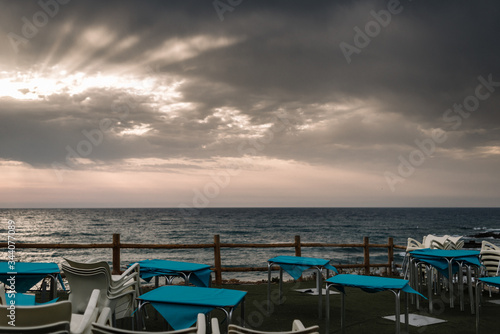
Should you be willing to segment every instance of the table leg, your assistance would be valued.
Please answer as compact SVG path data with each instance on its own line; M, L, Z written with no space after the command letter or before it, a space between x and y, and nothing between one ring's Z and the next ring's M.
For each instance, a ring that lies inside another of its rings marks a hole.
M344 334L345 334L345 293L342 293L341 291L341 333Z
M416 270L415 277L415 281L416 291L420 292L422 291L421 286L422 286L421 281L422 270L422 266L427 266L423 263L421 263L417 262L415 266ZM419 310L420 310L420 296L416 295L416 309Z
M395 308L395 312L396 330L396 334L399 334L400 332L400 291L396 291L390 290L394 292L395 296L395 304L396 304Z
M326 301L325 310L326 314L325 316L326 320L325 327L325 334L329 334L330 315L330 297L329 290L331 286L327 282L326 289Z
M51 300L57 298L57 275L50 274L49 276L50 278L50 295L49 293Z
M465 306L463 287L463 265L462 263L458 263L459 267L458 276L459 283L458 281L458 286L460 297L460 310L463 311L464 311L464 304Z
M271 268L272 264L270 263L268 263L268 278L267 295L267 314L270 315L270 306L271 300L270 302L271 284Z
M447 259L448 263L448 281L449 285L450 303L450 308L454 308L454 303L453 284L453 280L452 265L452 261L451 259Z
M475 314L475 310L474 305L475 305L474 300L473 288L472 277L472 270L474 270L474 276L476 280L478 278L477 267L476 269L475 265L473 269L471 265L467 265L467 272L468 278L467 276L468 281L469 301L470 299L471 309L471 314Z
M317 270L317 283L318 299L319 297L318 304L318 309L319 319L323 318L322 317L322 272L321 268L318 267Z
M410 286L417 290L417 286L415 282L416 269L415 266L416 260L414 259L410 256L408 266L409 266L408 271L408 277L410 284ZM412 305L415 301L415 295L412 294L410 297Z
M283 302L282 300L283 292L282 293L283 286L282 288L283 282L283 270L280 265L279 274L279 304L280 306Z
M427 276L428 292L429 309L429 313L432 314L433 312L433 299L432 301L433 293L433 267L430 265L426 265ZM417 298L419 298L418 295Z
M405 316L406 332L409 333L409 298L408 293L405 293L406 306L405 309Z
M475 298L476 310L476 334L479 334L479 322L480 304L480 300L481 288L482 282L478 280L476 282L476 294Z
M189 285L190 281L190 277L192 273L191 271L189 274L188 272L187 276L185 273L182 273L180 274L184 276L185 284L185 285Z
M142 330L146 330L146 329L143 312L142 310L146 302L140 300L138 304L138 307L136 312L138 313L137 320L137 324L138 328L142 328Z
M240 310L241 318L241 326L244 327L245 327L245 297L244 297L241 303L241 312Z

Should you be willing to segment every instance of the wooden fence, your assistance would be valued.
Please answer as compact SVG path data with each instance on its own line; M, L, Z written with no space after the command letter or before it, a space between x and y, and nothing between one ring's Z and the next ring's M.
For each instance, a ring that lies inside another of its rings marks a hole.
M300 236L295 236L294 242L265 244L257 243L222 243L219 235L214 235L214 242L207 244L144 244L120 243L120 234L113 234L113 238L112 243L98 244L39 244L17 243L15 248L57 249L83 249L106 248L112 249L112 260L113 274L118 274L120 269L120 259L121 249L198 249L203 248L208 249L212 248L214 252L214 265L212 269L215 273L215 284L222 285L222 272L238 272L261 271L267 271L268 267L223 267L221 258L222 248L294 248L295 252L295 256L301 256L302 252L302 248L310 247L329 248L363 248L363 263L349 264L334 264L336 268L340 269L349 268L359 268L364 269L364 275L370 275L370 268L374 267L387 268L386 273L389 274L394 266L394 249L405 249L406 247L393 244L393 238L389 237L387 244L370 244L368 236L363 238L363 243L349 244L305 243L300 241ZM372 263L370 260L370 248L387 248L387 263ZM7 243L0 243L0 247L8 247Z

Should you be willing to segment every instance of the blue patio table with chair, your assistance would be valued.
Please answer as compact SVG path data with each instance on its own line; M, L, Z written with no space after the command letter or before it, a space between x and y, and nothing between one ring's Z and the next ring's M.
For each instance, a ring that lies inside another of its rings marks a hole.
M466 265L469 285L469 292L471 304L471 313L474 313L474 303L471 272L472 268L478 269L481 265L479 258L480 251L472 250L454 250L432 249L427 248L425 249L415 250L410 252L410 258L414 260L419 261L435 268L445 277L448 279L448 287L450 296L449 301L451 309L454 307L453 276L457 271L459 275L458 279L460 296L460 304L461 310L464 310L463 281L463 276L462 268ZM429 309L430 313L433 313L432 294L432 273L428 275L428 287ZM410 268L410 280L415 288L417 285L416 268ZM432 268L428 267L429 271Z
M295 280L299 279L303 272L304 271L311 268L315 268L317 271L316 280L317 278L316 286L318 293L319 301L318 299L319 318L321 318L322 312L322 275L323 269L327 269L327 278L328 276L328 271L331 270L336 273L338 273L337 269L331 265L329 260L318 258L291 256L277 256L268 260L268 269L267 310L268 314L270 313L271 297L271 269L273 265L277 265L280 267L279 276L279 302L281 305L282 292L283 270L292 276Z
M47 277L49 277L51 281L50 289L51 293L51 299L57 298L57 283L58 279L64 290L64 285L61 278L59 266L55 263L42 263L36 262L32 263L26 262L16 262L14 267L12 267L6 262L0 262L0 281L6 285L10 285L8 280L12 277L15 277L15 288L16 292L24 293L30 289L36 284Z
M327 279L326 281L326 334L330 333L329 332L330 299L328 294L331 287L335 288L341 292L341 332L345 334L345 292L344 287L353 287L362 289L363 291L373 293L383 291L390 291L394 293L395 297L395 311L396 333L400 333L400 297L401 291L408 293L418 294L425 298L411 287L408 280L393 278L373 276L354 275L348 274L343 274L341 275L336 275ZM409 328L408 313L408 306L405 307L405 320L407 332ZM406 299L406 303L408 303L408 299ZM364 310L358 310L361 312Z
M236 290L175 285L166 285L150 291L142 295L137 298L139 304L137 312L139 312L139 319L142 319L141 314L143 307L149 303L160 313L171 327L175 330L189 328L196 322L198 313L206 314L215 309L220 309L225 313L227 325L231 322L234 309L239 305L241 309L241 320L244 325L244 300L247 292ZM144 323L142 325L144 330Z
M476 310L476 334L479 334L479 325L480 319L479 315L480 311L480 301L482 285L485 284L496 287L500 289L500 276L496 276L494 277L486 277L478 278L476 281L476 294L475 298Z
M151 260L143 260L138 262L140 267L140 277L148 283L154 276L155 280L155 286L158 287L158 278L164 276L167 284L172 284L173 279L176 277L180 277L184 279L186 285L193 284L199 287L208 287L211 283L211 271L209 265L203 264L166 260L155 259Z

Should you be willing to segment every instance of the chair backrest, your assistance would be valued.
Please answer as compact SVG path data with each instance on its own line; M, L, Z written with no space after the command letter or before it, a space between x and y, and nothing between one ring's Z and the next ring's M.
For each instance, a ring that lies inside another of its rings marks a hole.
M104 268L111 276L111 269L108 263L105 261L90 262L84 263L71 260L64 258L65 260L71 267L83 269L89 269Z
M447 235L445 235L440 237L438 236L430 236L427 240L426 238L426 243L429 243L429 248L434 249L445 249L448 241L449 236Z
M292 326L292 330L288 331L262 331L248 328L239 326L231 323L228 327L228 334L319 334L319 326L317 325L312 326L308 327L304 327L299 320L294 320ZM211 333L214 334L216 333Z
M96 271L91 273L81 274L78 270L74 270L70 267L63 264L62 268L70 287L69 301L73 304L73 313L82 314L85 310L89 302L92 293L94 289L100 290L100 293L98 305L99 310L106 306L107 297L109 288L109 279L105 272L101 270Z
M3 284L0 284L0 305L6 305L6 302L5 289Z
M481 251L486 251L491 250L496 251L500 251L500 246L498 246L490 242L483 240L482 242Z
M407 241L407 245L406 252L409 252L415 250L424 248L422 243L413 238L408 238Z
M198 316L197 321L195 326L190 328L185 329L168 331L164 332L154 332L157 334L206 334L206 326L205 315L200 313ZM112 327L97 323L92 324L91 332L94 334L151 334L151 332L134 331Z
M15 327L28 327L53 325L57 323L64 322L70 323L72 311L72 305L68 300L54 303L35 306L15 306ZM0 327L9 327L9 325L11 310L10 306L2 305L0 308Z
M464 245L464 241L462 236L452 237L450 235L446 241L444 247L444 249L449 250L457 250L462 249Z
M480 260L483 265L485 273L483 273L487 276L498 276L500 269L500 247L486 241L482 241L482 247L480 251Z
M15 333L23 334L70 334L70 323L66 321L62 321L57 323L45 325L24 327L16 325L15 327L9 325L8 327L0 326L0 334L17 334Z

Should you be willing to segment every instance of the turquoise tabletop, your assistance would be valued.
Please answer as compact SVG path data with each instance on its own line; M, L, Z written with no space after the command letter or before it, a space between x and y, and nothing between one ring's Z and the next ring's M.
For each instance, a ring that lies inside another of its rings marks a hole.
M402 279L373 276L369 276L346 274L342 274L331 277L325 281L328 283L333 284L338 289L343 292L343 289L339 288L339 286L357 287L367 292L376 292L394 289L398 289L410 293L418 294L425 298L425 297L409 286L409 281Z
M496 276L498 277L487 277L479 278L478 280L485 283L493 286L500 287L500 276Z
M191 273L190 278L190 282L201 287L208 287L209 285L211 271L209 265L203 264L175 261L154 259L152 260L147 260L139 261L140 273L141 278L149 282L154 276L163 276L176 275L180 272Z
M305 257L291 256L278 256L268 260L269 263L273 263L279 265L295 279L297 279L301 276L302 272L314 266L321 266L327 269L333 270L336 273L338 273L337 269L331 265L329 260L318 258Z
M15 275L15 287L17 292L26 292L38 282L49 274L59 274L60 272L59 266L55 263L42 263L16 262L15 266L11 267L7 262L0 262L0 281L6 284L9 284L8 279ZM58 275L61 285L62 283L60 275Z
M144 301L150 302L153 306L175 330L191 327L196 322L198 313L207 313L218 307L221 308L227 307L234 308L242 302L247 292L236 290L172 285L169 285L160 287L142 295L138 299Z

